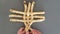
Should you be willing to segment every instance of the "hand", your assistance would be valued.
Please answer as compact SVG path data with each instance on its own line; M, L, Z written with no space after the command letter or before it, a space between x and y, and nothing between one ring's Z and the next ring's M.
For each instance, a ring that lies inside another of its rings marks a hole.
M19 29L17 34L42 34L42 32L37 31L39 30L33 29L29 31L25 31L25 27L24 29L23 27Z

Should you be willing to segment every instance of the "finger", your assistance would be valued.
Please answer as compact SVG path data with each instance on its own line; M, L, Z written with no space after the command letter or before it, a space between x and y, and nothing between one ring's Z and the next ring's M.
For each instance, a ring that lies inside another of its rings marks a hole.
M26 33L27 34L29 34L28 30Z
M22 34L22 32L18 32L17 34Z
M25 32L24 28L22 28L24 27L20 28L17 34L24 34Z
M24 34L26 32L18 32L20 33L16 33L19 34Z
M33 29L32 32L34 34L42 34L42 32L37 31L39 30Z
M29 34L32 34L32 32L29 32Z
M19 31L23 31L25 29L23 27L19 29Z

